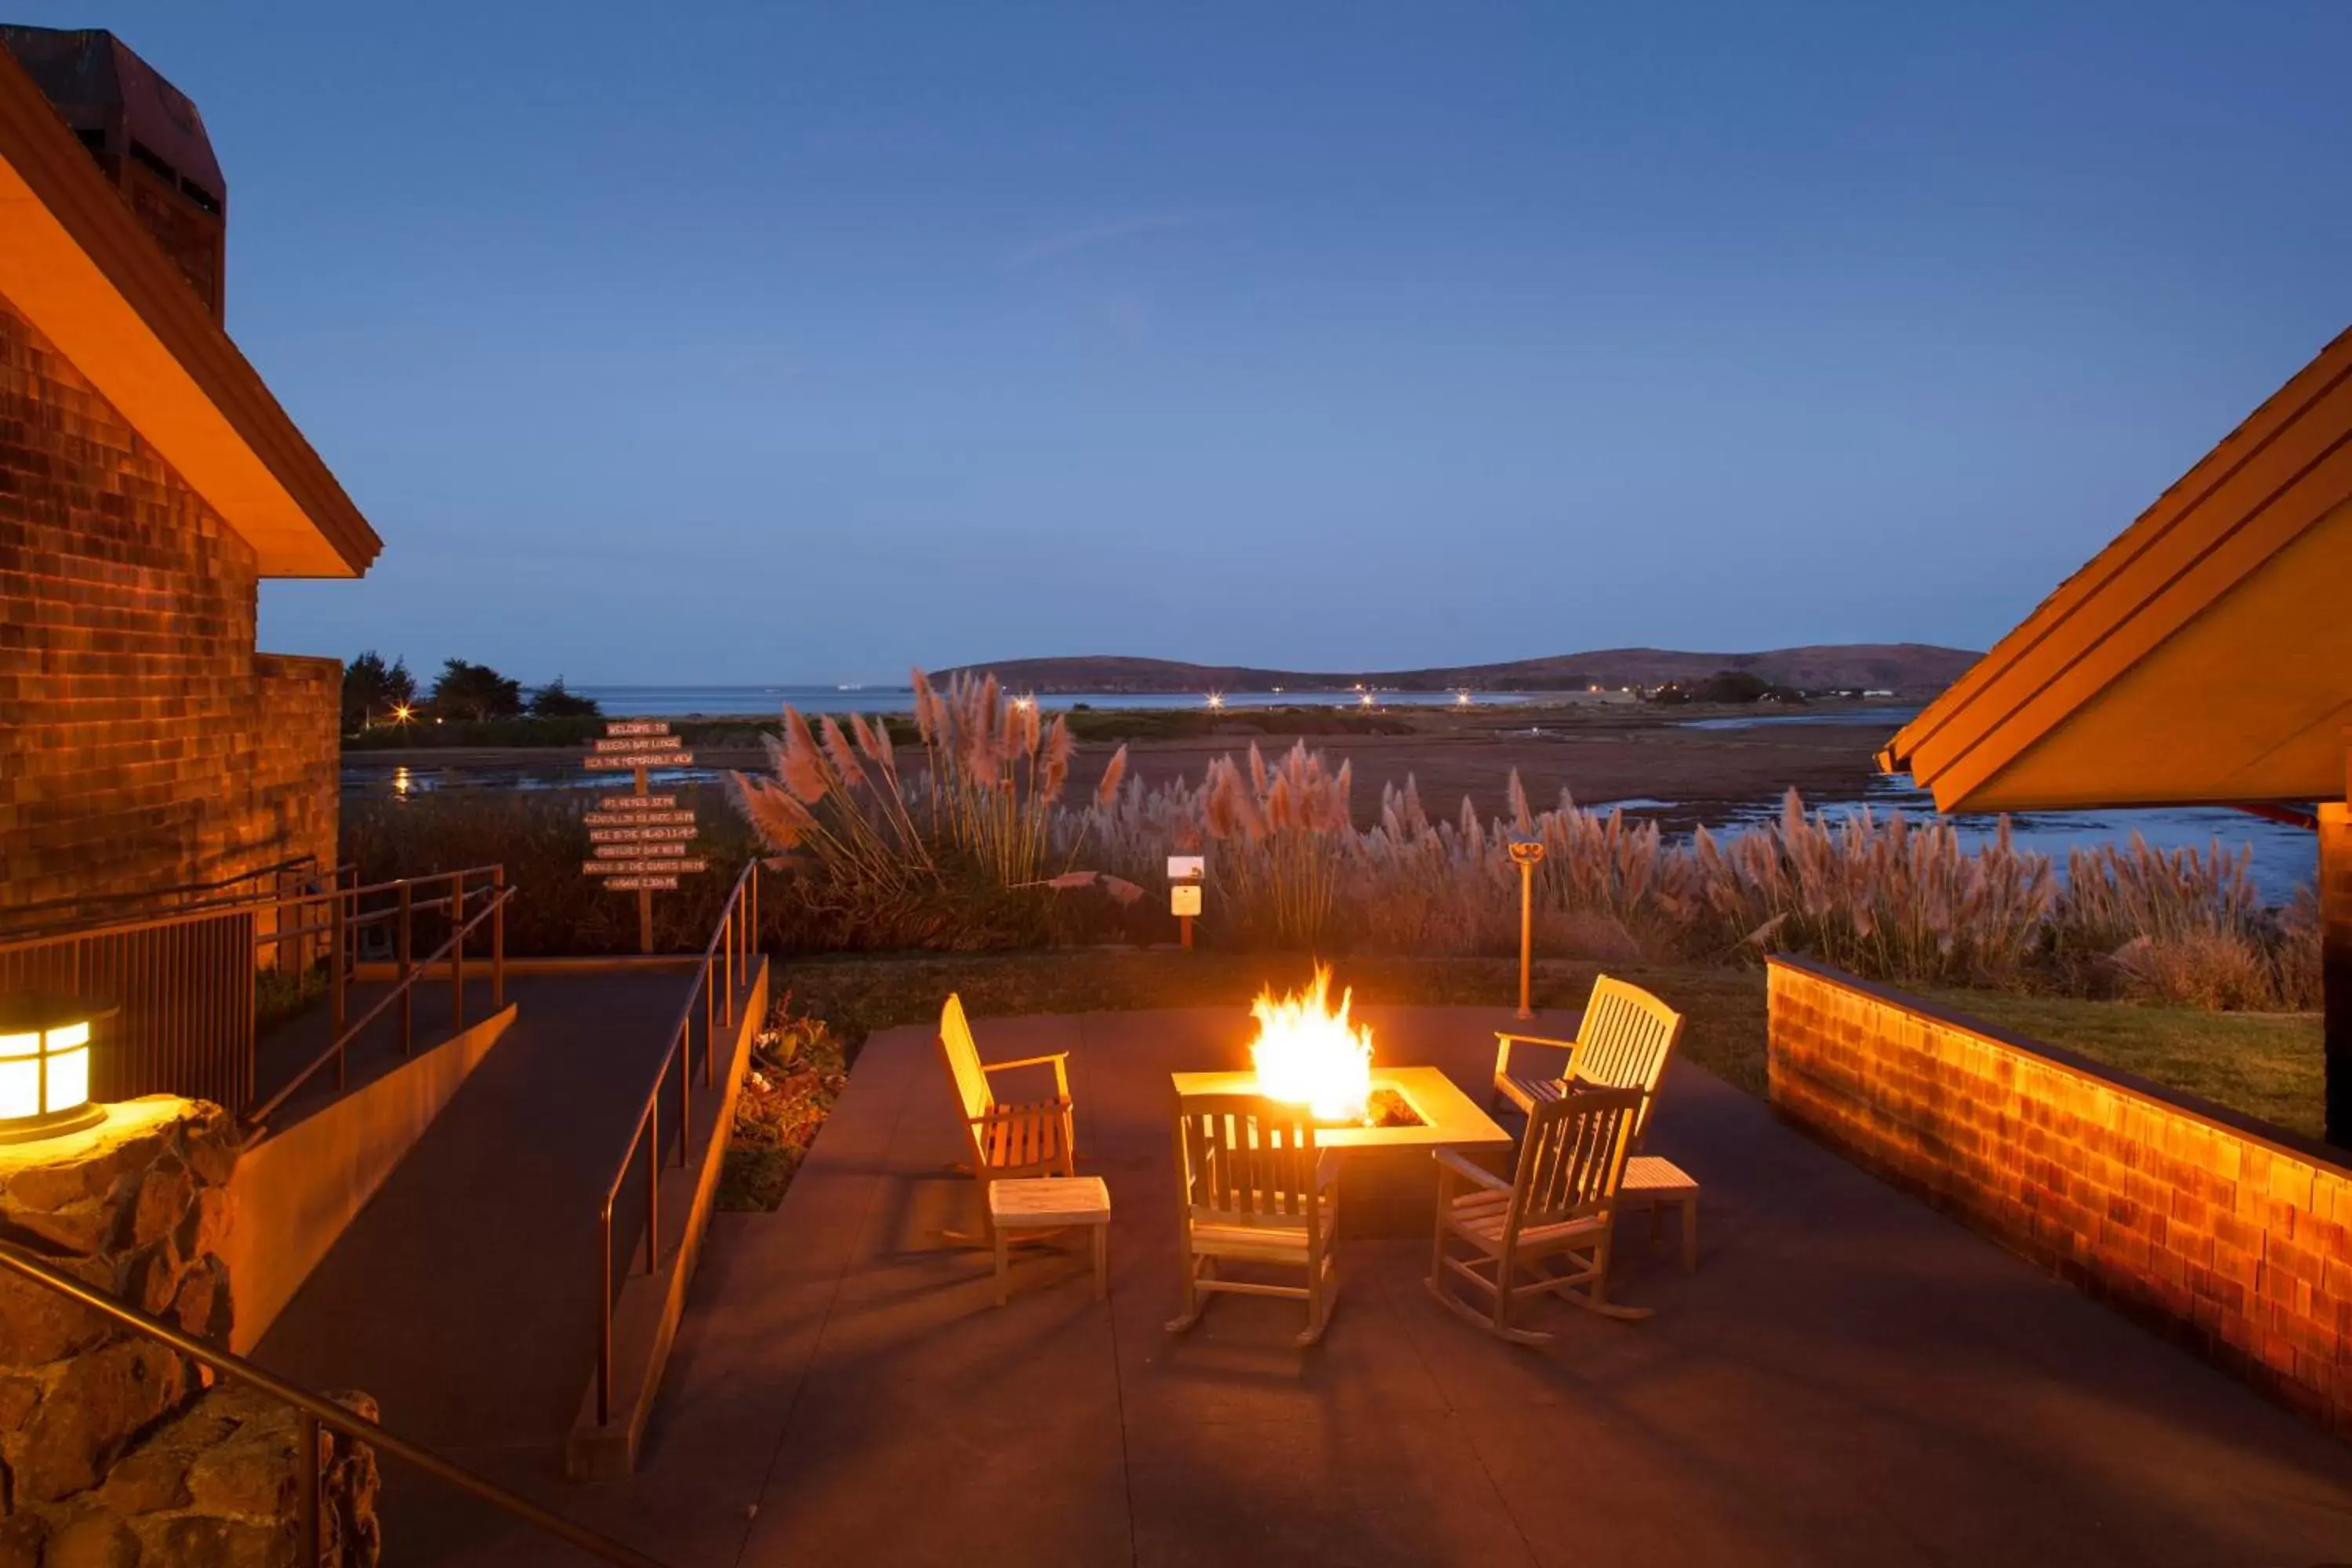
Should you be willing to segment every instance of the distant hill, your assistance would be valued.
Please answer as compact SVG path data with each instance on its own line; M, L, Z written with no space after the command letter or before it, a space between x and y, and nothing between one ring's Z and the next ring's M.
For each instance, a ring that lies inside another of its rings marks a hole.
M1690 681L1722 671L1747 671L1770 682L1807 689L1884 689L1912 697L1939 692L1980 656L1973 651L1919 644L1853 644L1801 647L1748 653L1715 653L1643 648L1601 649L1501 663L1398 670L1289 670L1114 656L1024 658L964 667L974 672L992 671L1014 689L1049 693L1088 691L1149 693L1182 691L1349 689L1359 682L1392 690L1561 690Z

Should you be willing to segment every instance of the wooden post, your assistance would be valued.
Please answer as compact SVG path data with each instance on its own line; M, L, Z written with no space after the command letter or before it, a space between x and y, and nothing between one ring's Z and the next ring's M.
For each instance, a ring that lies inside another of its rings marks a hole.
M1528 1020L1535 1016L1531 1007L1532 905L1532 880L1535 868L1544 857L1545 849L1542 840L1529 837L1513 838L1509 846L1510 857L1521 872L1521 929L1518 1019Z
M2352 1148L2352 803L2322 803L2319 807L2317 883L2320 900L2324 1010L2325 1138L2337 1148ZM2352 802L2352 744L2347 744L2347 802Z
M1181 941L1181 950L1188 952L1192 951L1193 947L1193 917L1187 915L1179 917Z
M1522 861L1520 865L1522 891L1519 995L1517 1016L1520 1020L1531 1019L1534 1016L1531 1006L1532 900L1533 862Z

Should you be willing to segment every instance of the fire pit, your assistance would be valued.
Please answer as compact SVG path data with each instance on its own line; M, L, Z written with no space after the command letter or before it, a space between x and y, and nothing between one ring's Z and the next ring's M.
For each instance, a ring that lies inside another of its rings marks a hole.
M1511 1138L1440 1070L1433 1067L1384 1067L1374 1062L1371 1029L1350 1017L1351 992L1342 991L1336 1009L1330 1005L1331 972L1320 966L1306 990L1276 998L1268 988L1251 1008L1258 1026L1250 1070L1173 1073L1178 1094L1258 1094L1307 1107L1316 1122L1319 1146L1347 1152L1341 1173L1340 1233L1344 1236L1426 1236L1431 1224L1435 1185L1428 1152L1442 1147L1474 1152L1509 1151Z
M1319 1128L1420 1126L1425 1121L1408 1099L1392 1087L1374 1087L1370 1027L1351 1022L1352 990L1343 991L1336 1011L1330 1005L1331 968L1318 964L1306 989L1276 998L1267 986L1251 1007L1259 1031L1251 1047L1257 1091L1271 1099L1307 1108Z

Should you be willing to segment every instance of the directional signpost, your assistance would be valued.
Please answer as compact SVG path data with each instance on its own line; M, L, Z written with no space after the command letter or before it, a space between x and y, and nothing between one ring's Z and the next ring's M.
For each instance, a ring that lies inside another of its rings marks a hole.
M605 737L597 740L584 764L592 771L633 772L635 793L601 796L595 810L583 814L593 857L583 865L586 874L603 878L605 889L636 893L642 952L652 952L652 893L677 889L678 876L703 872L708 862L688 857L697 828L693 809L680 806L677 795L649 794L648 773L654 767L689 767L694 759L663 721L619 720L607 722Z

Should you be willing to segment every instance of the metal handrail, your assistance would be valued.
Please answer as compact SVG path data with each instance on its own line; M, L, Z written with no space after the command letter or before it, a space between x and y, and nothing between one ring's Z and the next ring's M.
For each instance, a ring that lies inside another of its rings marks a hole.
M331 970L329 984L332 1026L339 1037L347 1035L347 993L352 982L352 933L383 922L396 921L402 986L407 986L411 973L411 922L415 914L446 911L454 923L461 918L468 894L467 879L487 879L491 889L505 885L503 865L485 865L350 887L341 886L341 867L333 889L275 900L278 916L273 931L256 938L257 949L277 943L280 970L285 968L285 942L314 935L327 935ZM493 926L493 1008L503 1005L504 914L499 913ZM413 1051L413 1003L404 998L402 1010L403 1054ZM444 897L417 900L415 889L446 880L451 890ZM289 924L289 921L308 917L292 912L324 904L326 919L310 923ZM396 894L395 900L371 910L361 907L363 897L384 893ZM463 1023L462 984L456 996L457 1022Z
M314 872L310 880L337 876L352 868L346 864L320 872L318 856L307 853L224 878L116 894L69 896L16 907L6 916L11 921L48 910L89 909L102 905L127 904L140 905L157 904L187 894L210 894L244 883L306 868ZM108 926L113 917L97 914L75 917L61 925L30 928L16 927L5 931L6 939L45 940L79 934L89 928ZM264 904L276 901L280 895L272 892L239 894L225 899L200 899L190 902L171 904L167 912L209 911L250 903Z
M478 899L491 913L490 965L494 1008L503 1006L505 900L495 896L507 883L503 866L485 866L367 884L347 885L348 866L303 885L146 911L135 917L0 933L0 985L81 991L93 985L113 999L140 1004L117 1024L125 1049L108 1044L110 1099L165 1089L216 1100L243 1116L255 1098L256 972L274 948L278 973L306 971L320 953L328 959L331 1034L348 1046L347 1015L356 947L350 932L398 922L404 1055L415 1048L410 927L418 912L442 914L470 933L480 922L465 918ZM456 1017L462 1027L464 947L451 952ZM370 898L386 899L380 908L363 907Z
M692 1019L698 1002L704 1010L702 1085L710 1086L718 996L711 983L714 969L724 963L723 1027L735 1026L735 995L741 977L749 973L757 931L757 859L746 864L729 895L706 948L632 1134L601 1205L597 1354L595 1380L597 1423L609 1423L613 1371L614 1278L614 1210L641 1147L646 1151L647 1194L646 1234L646 1273L659 1268L660 1098L674 1064L680 1069L677 1164L686 1167L690 1142Z
M312 1564L326 1561L320 1526L319 1427L324 1426L351 1440L364 1443L607 1563L628 1568L665 1568L659 1560L544 1508L336 1404L287 1382L244 1359L206 1345L173 1326L146 1316L12 1244L0 1242L0 1267L64 1295L118 1324L291 1406L303 1416L299 1457L299 1536Z
M503 910L517 889L503 883L503 868L492 868L495 877L485 905L471 916L463 918L441 946L417 964L406 959L407 916L415 906L404 897L411 883L397 884L404 898L397 911L402 917L403 973L391 989L356 1022L340 1029L332 1041L271 1098L246 1114L244 1121L248 1129L257 1129L331 1061L335 1066L339 1090L347 1083L348 1047L396 1000L402 1004L404 1055L413 1047L413 986L446 955L451 961L454 987L453 1026L463 1028L464 942L484 921L495 921L497 932L491 968L493 1013L503 1005ZM460 920L466 895L460 882L451 896L453 922ZM342 942L339 933L335 947L336 967L341 969ZM339 1014L342 982L340 973L334 980Z

